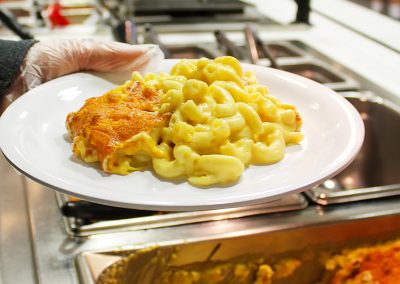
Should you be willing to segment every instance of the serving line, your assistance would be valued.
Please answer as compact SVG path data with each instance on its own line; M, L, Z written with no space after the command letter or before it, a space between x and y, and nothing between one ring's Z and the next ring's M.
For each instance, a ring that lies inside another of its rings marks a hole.
M272 266L283 259L294 259L300 262L298 269L276 281L287 284L308 283L318 283L327 275L322 259L339 252L344 248L358 247L396 239L400 236L400 215L397 207L388 205L385 216L376 215L372 218L355 206L348 210L341 208L341 213L348 213L346 221L337 215L333 211L325 212L309 209L297 214L279 216L279 221L275 220L274 215L261 219L247 220L248 226L240 232L226 232L219 235L211 236L198 235L184 239L178 238L173 240L134 246L123 247L93 252L85 252L78 255L77 264L80 278L84 284L107 283L114 281L121 284L133 283L129 280L136 279L136 283L151 283L170 267L176 267L193 264L200 269L203 264L212 261L221 261L225 262L239 257L244 264L251 254L253 259L264 258L266 263ZM380 211L376 206L371 210ZM140 251L146 248L146 252Z
M233 220L213 221L204 223L173 227L125 232L119 232L93 236L86 238L78 238L72 239L67 237L60 228L62 221L58 211L53 192L32 181L27 181L26 190L32 227L32 231L35 232L33 240L37 264L40 268L38 272L40 280L44 283L54 283L57 279L70 283L79 283L73 261L82 252L89 252L84 255L89 255L91 251L116 251L125 252L129 250L156 244L179 244L183 242L196 242L200 240L213 241L243 235L251 235L257 233L277 231L303 226L313 226L319 224L328 224L336 222L351 221L368 218L398 214L399 198L388 199L365 203L361 203L324 208L314 206L301 211L249 217ZM83 281L92 281L87 279L88 274L80 260L80 271ZM56 216L49 220L46 216Z
M75 257L84 252L111 250L115 251L135 249L161 243L181 243L186 241L219 239L259 233L276 232L289 229L341 222L346 222L383 216L399 215L399 198L383 199L378 201L348 204L331 207L310 207L303 210L290 212L256 216L237 219L216 221L172 227L124 232L100 235L74 240L67 237L61 229L62 220L58 212L58 208L52 191L32 181L27 180L26 187L26 192L29 205L29 211L34 237L32 241L35 254L39 256L36 261L40 283L79 283L78 276L74 263Z
M181 226L174 228L167 228L129 233L113 234L114 237L103 238L102 236L82 240L82 248L76 240L68 239L63 232L63 222L60 216L53 192L41 186L30 181L27 186L28 202L30 209L30 219L32 223L32 242L36 256L36 264L30 258L30 250L26 240L30 239L23 213L18 220L21 220L21 238L13 238L14 243L9 239L2 238L2 253L13 252L14 259L19 258L15 263L9 261L1 264L4 283L14 283L16 275L22 279L21 283L35 282L35 269L29 270L31 266L36 265L37 273L40 283L78 283L76 272L72 263L75 253L87 250L101 250L107 248L117 247L122 244L130 245L142 243L163 241L177 229L176 233L180 233L184 236L190 237L190 233L182 233L187 228L197 228L197 225ZM310 29L298 28L293 31L281 29L276 31L270 28L261 29L261 36L264 40L299 39L332 58L332 62L338 62L359 73L363 78L379 88L378 94L398 102L398 91L395 87L394 81L400 70L400 60L399 56L374 43L329 21L318 15L313 15L312 20L315 26ZM290 1L280 0L283 4L281 13L276 13L277 7L269 0L265 0L264 12L272 14L279 21L290 21L294 14L284 7L290 5ZM211 229L210 234L221 233L232 224L231 220L199 224L198 230L191 231L205 234L207 228ZM13 195L13 201L6 205L16 214L24 211L14 204L24 204L23 197L16 193L22 191L22 185L17 183L14 190L10 190L9 194ZM199 41L209 36L203 34L198 37L188 34L181 36L177 34L169 34L164 37L176 43ZM264 220L263 223L267 222L264 216L235 220L235 229L230 228L230 233L247 227L243 225L249 219ZM381 205L378 214L391 214L390 207L385 211L385 202L390 201L399 204L396 198L392 200L376 201ZM376 208L366 207L371 212L364 212L364 216L373 216ZM355 50L353 46L363 46L366 51ZM38 39L55 37L42 35ZM91 33L78 35L86 38ZM341 208L350 208L356 204L352 204ZM13 246L18 246L21 250L13 250ZM332 30L335 35L334 39L330 37ZM321 206L314 209L321 213ZM371 58L371 54L377 55L377 59ZM1 176L2 182L5 175L2 171ZM110 38L108 34L100 39ZM151 235L156 232L160 232L157 236ZM349 216L341 215L344 220ZM97 244L91 241L97 238ZM284 19L287 11L289 16ZM19 271L18 275L12 272ZM11 168L8 164L6 168Z

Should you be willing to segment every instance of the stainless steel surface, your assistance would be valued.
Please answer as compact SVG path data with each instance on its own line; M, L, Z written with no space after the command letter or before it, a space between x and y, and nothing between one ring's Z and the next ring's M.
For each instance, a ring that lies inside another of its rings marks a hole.
M160 49L161 49L165 56L165 58L171 58L171 55L169 50L159 39L158 35L154 30L151 24L145 24L143 28L144 29L143 33L144 43L147 43L154 44L158 45Z
M250 58L250 62L253 64L257 64L259 57L257 46L253 31L253 27L250 25L246 25L244 30L244 34L246 39L246 44Z
M305 44L294 41L276 41L265 43L280 69L299 75L318 82L335 91L343 91L360 90L360 85L354 78L353 80L354 74L342 68L342 66L337 64L327 64L325 57L317 53L314 53L309 50ZM258 63L260 65L271 66L270 59L261 57Z
M319 204L327 204L338 203L376 198L396 195L400 195L400 136L398 131L400 128L400 108L392 103L370 93L353 93L342 93L356 108L360 113L365 125L365 138L363 146L355 161L343 171L336 176L313 189L308 191L307 195Z
M389 99L396 104L400 106L400 96L396 96L380 86L379 82L365 78L359 74L354 72L348 68L344 65L339 63L328 56L320 52L306 43L296 40L291 40L290 44L295 46L303 52L308 58L312 58L316 59L324 64L324 66L328 66L329 70L338 74L345 75L350 85L354 85L356 89L364 91L369 91L378 95L383 98Z
M263 42L259 36L256 28L252 25L247 25L244 30L246 40L247 48L250 58L250 62L254 64L258 64L259 58L267 58L270 63L270 67L274 68L279 69L279 67L274 56L271 52L268 45Z
M266 43L265 43L273 56L278 60L283 60L283 63L290 64L288 63L304 62L305 58L311 59L311 57L305 53L300 49L294 45L289 41L281 40L283 41L266 41ZM258 54L261 57L258 59L263 59L264 57L260 50L257 50ZM246 45L241 48L246 49Z
M280 49L279 51L284 52L288 51L296 53L291 57L277 58L277 62L281 67L281 69L298 74L321 83L327 87L336 91L350 91L359 90L361 86L365 87L366 81L361 78L346 68L342 65L332 61L326 56L320 53L303 42L295 40L288 40L290 41L273 42L269 43L270 48L274 50L273 45L276 44L286 46L287 50Z
M96 11L99 13L104 23L111 27L111 32L115 40L121 42L132 44L137 44L138 42L137 26L135 21L133 18L133 11L134 7L131 4L129 9L120 9L118 11L109 5L108 1L100 0L95 0ZM126 2L125 5L119 5L118 8L122 7L126 7L126 3L127 3L133 0L123 0Z
M272 57L275 58L277 65L290 65L303 64L314 60L316 59L305 53L299 48L295 45L291 44L291 42L282 40L283 41L273 41L265 43ZM257 64L265 66L270 66L271 64L270 60L267 58L265 56L257 45L257 51L258 57ZM241 46L241 48L249 53L247 46ZM248 61L251 62L251 57Z
M1 196L0 201L0 284L2 279L4 283L35 283L36 275L31 247L30 227L27 217L27 208L25 198L23 183L23 177L12 168L0 152L0 175L1 179L0 188L0 192Z
M220 22L216 23L208 20L200 21L195 24L187 24L175 23L171 21L171 17L165 16L156 17L161 21L169 21L168 24L157 23L157 21L149 21L145 16L140 22L145 23L151 22L156 29L157 32L162 33L190 33L188 34L199 32L211 32L218 28L227 32L237 32L243 30L243 29L248 21L241 22L241 21ZM260 25L260 30L267 31L280 31L284 32L291 31L291 32L296 31L302 32L311 29L308 25L299 24L291 25L285 25L274 23L270 23L272 24ZM141 30L141 26L139 25L137 30ZM138 20L138 17L135 19Z
M295 57L299 57L303 56L301 50L297 50L294 46L290 46L286 43L283 42L279 43L272 43L268 44L268 47L270 51L272 56L275 58L282 58Z
M25 188L29 211L27 216L31 226L32 237L30 241L35 261L35 269L39 283L51 284L56 283L62 283L77 284L78 282L73 264L71 263L73 254L79 245L79 241L71 241L64 232L62 226L62 221L56 204L54 191L43 187L42 185L25 178ZM7 282L12 284L17 282Z
M219 49L226 55L232 56L239 60L243 60L247 59L247 58L242 49L237 46L234 42L232 42L222 30L216 30L214 33Z
M304 63L302 64L297 64L282 66L283 71L284 70L307 78L322 84L335 83L343 83L344 79L328 70L318 65L311 63Z
M357 85L350 80L346 78L349 78L343 74L340 74L340 72L330 71L332 69L324 63L313 60L308 62L284 65L280 65L280 69L302 76L322 84L329 88L337 91L352 90L357 89Z
M195 59L203 57L206 57L212 59L216 57L218 57L219 54L212 49L208 47L200 45L192 46L188 45L190 46L184 45L186 46L169 46L168 48L170 52L170 58L179 59Z
M167 14L187 16L196 16L197 13L201 15L204 13L209 14L224 13L222 14L238 13L242 13L247 5L243 2L236 0L219 0L209 1L187 0L183 2L179 0L136 0L137 10L138 14Z
M149 23L166 26L177 25L183 26L190 24L201 24L207 22L212 22L215 30L215 24L217 23L220 27L240 23L252 22L269 26L280 26L281 24L259 12L256 8L249 5L246 5L243 12L236 12L228 13L221 11L217 13L202 13L198 12L182 11L181 14L184 13L184 17L173 13L163 13L162 10L159 14L154 13L155 9L157 7L151 7L147 10L154 12L152 13L140 13L141 6L136 7L138 12L135 17L138 24ZM188 7L193 9L193 6L188 3L180 1L175 1L175 3L179 3L180 7ZM165 1L161 1L165 6L169 4ZM201 5L200 1L194 1L196 3ZM148 2L146 0L142 3Z
M80 225L78 219L63 217L66 228L68 234L75 237L80 237L117 232L122 232L173 226L211 221L231 219L263 214L280 212L284 212L303 209L307 207L307 202L303 196L299 194L295 194L286 197L280 200L262 204L236 208L202 211L169 213L167 212L156 212L152 215L141 217L107 221L100 221L85 225ZM65 196L57 194L59 207L65 202Z
M267 44L265 44L261 38L259 36L256 30L252 30L253 34L256 44L257 48L263 56L263 57L267 58L270 62L270 67L278 69L280 69L279 65L277 63L275 58L271 53Z
M294 41L277 41L265 43L247 26L244 33L247 44L238 43L229 39L227 34L219 30L215 31L216 43L199 44L195 45L188 44L177 46L171 46L162 44L167 51L167 58L180 58L184 56L191 58L196 58L205 57L212 58L224 55L230 55L236 57L243 63L256 62L260 65L273 67L297 74L318 82L336 91L344 91L357 90L361 87L348 73L343 72L339 66L326 64L321 58L322 56L318 55L319 59L312 52L306 53L307 46Z
M79 282L74 260L76 256L83 252L112 250L117 249L135 249L146 247L150 244L181 243L185 240L202 240L228 238L237 236L302 227L315 226L321 223L328 224L334 222L355 220L400 214L400 199L396 197L371 201L365 201L361 203L343 204L326 207L313 206L303 210L265 215L261 215L235 219L189 224L182 226L171 227L96 235L88 238L77 238L71 239L64 231L62 227L62 220L55 198L54 192L30 180L26 181L26 189L31 227L33 234L31 241L35 257L35 266L40 283L75 283Z
M149 273L145 276L152 278L152 269L156 269L159 274L166 266L156 267L164 259L168 259L170 255L174 254L170 264L179 266L197 262L203 262L217 245L222 244L213 256L213 261L224 261L245 255L262 255L268 260L275 261L288 257L293 257L302 261L302 265L298 271L280 283L316 283L320 277L323 267L320 258L324 253L336 251L344 247L348 248L354 246L396 238L400 237L400 209L397 202L390 201L375 203L360 204L349 207L342 206L331 210L307 209L302 211L285 214L250 218L243 221L250 225L245 230L227 231L219 235L208 235L202 234L192 238L185 238L180 235L175 239L164 242L149 243L142 245L123 247L116 247L106 250L81 253L77 258L79 273L83 283L95 283L102 271L110 265L142 249L150 248L149 252L141 252L127 262L116 264L119 268L113 276L117 277L125 272L134 279L143 272ZM158 283L154 281L148 282L141 279L137 283ZM231 229L237 225L236 221L230 221ZM158 259L151 262L156 251ZM127 283L121 280L117 283ZM378 217L382 212L384 216ZM129 271L125 270L130 267Z

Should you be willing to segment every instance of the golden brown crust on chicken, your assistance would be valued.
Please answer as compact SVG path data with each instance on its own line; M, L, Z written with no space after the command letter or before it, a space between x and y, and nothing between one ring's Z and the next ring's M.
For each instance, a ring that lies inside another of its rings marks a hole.
M159 126L167 117L164 115L160 115L157 110L159 105L160 95L156 89L150 86L144 86L139 82L135 82L129 81L129 82L112 90L101 96L88 99L79 111L68 114L66 124L68 130L71 138L74 142L73 146L73 150L76 155L81 156L86 161L102 161L116 150L119 145L132 137L142 131L149 132L155 127Z

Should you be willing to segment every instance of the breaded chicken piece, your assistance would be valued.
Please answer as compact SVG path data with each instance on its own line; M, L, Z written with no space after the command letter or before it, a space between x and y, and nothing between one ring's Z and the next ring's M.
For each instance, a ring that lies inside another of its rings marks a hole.
M151 130L163 124L168 115L160 115L157 110L159 106L160 94L154 87L148 86L144 86L139 82L128 81L127 83L114 89L99 97L94 97L87 100L84 105L79 111L67 114L66 126L73 142L73 153L87 162L95 162L100 161L103 170L116 173L127 174L131 165L126 164L127 160L121 161L120 157L112 157L118 154L125 157L124 153L118 150L123 148L132 155L135 150L130 140L134 136L142 132L150 133ZM136 151L143 150L143 144L153 143L148 139L145 141L144 135L142 141L136 140ZM124 161L126 170L118 169ZM130 149L126 149L128 144Z

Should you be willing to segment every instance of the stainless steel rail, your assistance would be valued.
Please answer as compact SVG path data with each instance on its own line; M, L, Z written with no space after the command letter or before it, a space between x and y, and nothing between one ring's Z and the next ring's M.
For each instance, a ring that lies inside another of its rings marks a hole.
M316 210L306 209L304 214L293 214L288 218L280 216L280 226L273 226L274 216L264 217L264 223L260 222L255 229L250 229L237 233L226 233L219 236L204 236L187 239L179 238L171 241L128 248L118 248L110 250L83 253L78 256L77 263L82 282L86 284L99 283L112 283L129 284L134 279L133 283L160 283L160 275L171 267L177 267L191 265L200 269L204 263L209 262L211 251L213 261L236 261L243 264L252 259L263 257L266 262L272 266L276 263L288 258L299 261L299 267L292 273L280 279L276 283L294 284L331 283L323 281L325 271L323 258L338 252L342 249L377 243L389 240L397 240L400 236L400 209L387 204L386 213L389 209L391 213L382 217L365 215L364 206L354 206L349 210L344 209L348 214L347 219L337 218L333 211L322 214ZM379 209L375 207L369 207L374 211L379 215Z
M369 92L345 92L341 94L345 97L356 107L364 121L365 129L365 135L364 144L360 152L354 161L342 172L318 186L306 192L307 196L316 202L323 205L386 197L400 195L400 178L399 174L400 168L400 137L398 133L400 126L400 107L384 99Z
M308 204L304 197L300 194L296 194L285 197L285 198L267 203L237 208L232 208L215 210L186 212L166 212L163 214L157 214L141 217L107 221L101 221L86 225L76 225L76 218L63 218L69 235L73 237L82 237L100 234L148 229L173 226L219 220L224 220L268 213L285 212L304 209ZM66 200L57 193L59 206Z

